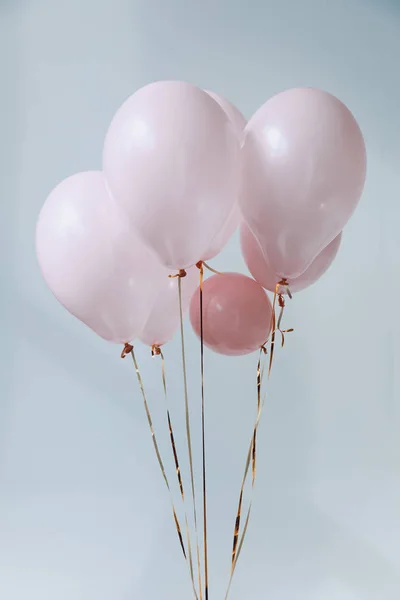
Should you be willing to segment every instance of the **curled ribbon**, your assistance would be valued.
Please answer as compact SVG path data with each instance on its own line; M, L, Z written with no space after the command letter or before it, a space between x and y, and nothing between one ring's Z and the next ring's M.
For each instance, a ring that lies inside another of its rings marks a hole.
M143 400L146 414L152 438L153 445L161 472L162 472L163 478L170 495L171 502L174 520L179 540L184 557L187 559L187 556L180 525L174 503L171 489L164 465L161 455L156 437L150 410L145 392L142 378L139 369L133 346L126 343L123 352L125 357L128 352L128 348L130 348L129 353L131 354ZM197 599L196 592L195 594Z
M165 404L171 445L175 466L177 478L183 505L185 507L185 495L181 471L178 456L170 413L168 401L165 366L165 359L161 348L157 345L152 345L151 352L153 357L157 356L161 356L162 381L164 390ZM190 535L190 531L187 513L185 508L185 522L189 564L189 570L194 593L196 600L198 599L194 576L194 575L191 540ZM187 561L186 554L185 557Z
M186 434L189 462L191 487L193 507L193 516L195 533L198 576L200 600L203 598L200 559L200 550L198 532L198 527L196 498L194 476L193 458L191 436L190 418L188 392L187 378L186 359L183 319L182 294L182 279L186 274L185 270L180 270L176 277L178 277L178 287L179 309L180 323L182 364L184 391L185 414L186 428Z
M234 536L231 563L231 572L225 599L227 600L229 595L234 574L237 564L246 536L252 508L253 499L251 496L244 525L241 535L239 537L242 512L243 498L245 486L250 469L250 463L252 466L252 481L251 488L253 493L255 487L256 475L257 451L256 453L257 432L262 413L265 404L266 394L261 400L261 388L264 375L265 360L261 366L262 360L262 354L266 355L268 342L270 349L268 377L270 377L273 361L276 331L280 333L282 337L282 347L284 346L285 340L285 333L292 332L293 328L285 330L281 329L281 324L285 307L284 290L290 298L292 298L288 284L287 279L283 279L276 285L274 294L270 327L270 337L261 348L257 365L257 414L252 437L246 461L245 469L239 496L239 500L235 523ZM276 304L279 303L280 311L278 319L276 317Z

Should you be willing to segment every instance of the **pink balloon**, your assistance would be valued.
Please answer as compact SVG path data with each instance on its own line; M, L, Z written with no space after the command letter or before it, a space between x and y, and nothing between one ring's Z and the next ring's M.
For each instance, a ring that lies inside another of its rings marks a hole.
M222 228L218 233L205 253L202 257L202 260L210 260L220 253L234 233L242 220L241 213L238 204L235 203L227 220ZM208 94L219 104L233 124L240 143L242 142L247 121L241 112L230 102L224 98L213 92L207 91Z
M106 137L103 156L104 171L112 193L131 221L132 225L148 246L154 250L163 264L170 269L188 268L199 261L227 220L238 194L239 181L239 143L233 125L220 107L207 93L191 84L173 81L153 83L139 90L125 102L114 117Z
M260 348L266 341L269 335L271 322L272 307L267 295L261 286L254 280L244 275L237 273L225 273L221 275L215 275L205 280L203 288L203 338L206 346L221 354L233 356L248 354ZM198 289L191 300L190 309L190 318L192 326L198 337L200 337L200 316L199 291Z
M118 208L109 195L103 174L99 172L84 172L72 176L64 180L53 190L43 206L38 220L36 234L36 248L39 264L46 283L60 303L70 312L106 340L118 343L129 342L139 334L145 323L151 309L151 301L161 276L166 276L165 271L148 249L129 230Z
M143 329L139 337L140 340L147 345L151 346L155 345L160 346L171 340L180 325L180 317L178 287L178 278L168 278L168 271L165 269L165 275L153 302L151 312ZM181 278L182 296L182 309L185 313L189 307L191 298L197 287L199 282L199 271L197 267L188 268L186 277Z
M243 223L240 230L242 251L245 261L250 272L256 281L266 289L275 293L276 286L279 282L281 278L275 274L265 257L256 239L246 224ZM304 273L298 277L293 279L289 278L288 283L291 292L297 292L303 290L317 281L329 268L336 256L341 243L342 233L340 233L314 260ZM285 288L281 287L280 291L285 293Z
M243 166L242 191L240 197L240 204L243 217L256 237L273 270L279 277L296 278L304 272L314 259L340 232L352 214L362 194L366 173L366 152L362 133L351 112L335 97L323 91L315 89L292 89L277 95L261 107L251 119L246 128L244 145L242 150Z

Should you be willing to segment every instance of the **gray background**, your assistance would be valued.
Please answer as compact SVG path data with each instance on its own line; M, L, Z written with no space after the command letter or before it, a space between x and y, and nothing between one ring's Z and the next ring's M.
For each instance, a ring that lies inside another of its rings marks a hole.
M365 133L369 159L368 183L361 205L345 232L343 245L334 266L319 284L294 298L285 321L296 329L276 361L260 436L260 467L253 518L232 593L231 600L397 600L400 596L400 464L399 347L400 178L399 174L400 92L398 65L400 53L400 4L393 0L280 1L260 0L68 0L1 0L1 139L1 242L0 563L0 597L6 600L159 600L190 598L190 585L173 527L168 500L155 460L131 363L119 360L119 349L100 340L59 306L41 280L34 253L34 222L48 192L61 179L77 171L99 167L103 136L111 117L124 98L150 80L180 78L226 95L248 116L271 95L287 87L310 85L328 89L351 107ZM227 579L235 505L254 412L256 356L230 360L207 353L206 364L209 457L211 586L210 600L222 599ZM165 448L159 366L142 347L137 350ZM177 339L166 348L167 368L177 431L183 430L179 344ZM189 376L195 426L195 460L198 465L199 346L188 327ZM220 269L244 270L237 237L213 264Z

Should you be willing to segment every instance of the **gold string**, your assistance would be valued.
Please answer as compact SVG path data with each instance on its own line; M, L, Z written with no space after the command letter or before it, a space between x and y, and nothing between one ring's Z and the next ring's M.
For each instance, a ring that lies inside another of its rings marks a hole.
M204 555L204 566L205 588L205 600L208 600L209 587L208 570L208 551L207 528L207 497L206 474L206 453L205 430L205 404L204 381L204 342L203 319L203 284L204 274L203 263L201 263L199 267L200 273L200 295L200 330L201 352L201 391L202 413L202 459L203 481L203 533Z
M261 400L261 387L263 379L265 366L265 360L261 369L261 361L262 353L266 354L268 339L261 348L257 368L257 415L252 438L247 456L245 470L240 491L238 509L235 524L231 569L231 574L225 598L227 600L230 590L234 573L243 545L246 535L252 509L253 498L251 497L243 530L239 539L240 526L243 498L244 490L250 468L250 461L252 465L252 493L254 490L256 475L256 444L258 427L265 402L266 396ZM286 278L276 284L273 301L270 328L270 353L268 373L268 378L270 377L273 361L276 331L280 331L282 338L282 348L286 340L284 334L293 331L293 329L281 330L281 324L285 306L285 302L281 286L283 286L290 299L292 296ZM280 313L277 321L276 317L276 304L278 300L280 308Z
M179 304L180 322L181 342L182 364L183 374L184 392L185 410L186 430L187 444L189 460L191 484L193 507L194 526L195 530L198 576L200 600L203 598L200 559L200 552L198 532L196 500L192 451L191 435L188 392L187 379L185 346L184 337L183 317L182 298L182 290L181 281L182 277L181 270L178 274L178 288Z
M204 261L199 261L196 265L200 270L202 266L203 266L208 270L213 273L219 275L223 275L225 274L221 272L214 269L210 266Z
M181 472L173 430L169 407L167 389L165 365L165 359L162 351L160 347L156 345L153 345L151 351L153 356L160 356L161 358L162 384L163 384L166 410L171 446L173 454L177 477L181 495L183 505L185 506L185 496ZM196 600L198 600L198 596L194 579L194 574L192 552L191 546L190 531L187 513L185 508L185 522L187 542L189 562L189 570L194 593Z
M270 356L268 374L270 377L274 355L276 331L279 331L282 338L281 346L283 347L285 342L285 333L293 332L293 328L285 330L281 330L281 323L285 307L285 303L284 296L280 288L283 287L291 300L292 297L287 279L283 278L276 284L274 294L272 308L271 325L270 329L271 331ZM280 311L278 322L276 320L276 304L278 300Z
M232 553L230 578L225 598L227 600L230 591L233 578L236 567L243 545L246 536L252 508L252 498L251 498L247 513L244 527L241 536L239 537L242 512L243 497L245 486L250 469L250 463L252 466L252 490L254 490L256 478L256 443L258 427L260 422L262 412L265 402L265 397L261 402L261 386L264 375L265 359L261 368L261 363L262 355L267 353L265 346L261 346L257 367L257 414L252 436L246 460L245 468L240 491L238 507L235 523L233 546Z
M280 308L280 311L277 323L276 329L280 332L281 336L281 346L283 349L285 342L285 333L293 332L294 330L295 329L291 328L284 330L281 328L281 324L284 312L285 306L285 300L283 294L279 294L278 300ZM293 297L289 294L289 288L287 285L287 291L289 298Z
M153 423L144 388L143 382L134 351L133 346L126 344L125 347L126 352L130 347L129 353L131 354L143 400L147 418L151 433L153 444L160 468L166 485L169 492L173 513L174 520L176 527L179 540L184 557L187 561L186 551L179 522L176 511L170 486L158 445L154 430ZM124 358L126 355L125 351Z

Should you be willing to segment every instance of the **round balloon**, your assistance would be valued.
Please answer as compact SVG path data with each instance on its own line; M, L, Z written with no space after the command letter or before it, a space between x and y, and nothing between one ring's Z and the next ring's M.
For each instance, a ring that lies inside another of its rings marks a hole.
M161 274L166 277L165 271L156 259L138 238L130 232L120 211L110 196L102 173L93 171L76 174L62 181L49 195L39 215L36 232L36 248L38 261L45 281L55 296L66 309L106 340L118 343L129 342L141 332L151 309L151 299L158 290Z
M266 259L256 239L246 224L242 224L240 232L242 254L249 270L254 279L266 289L275 293L276 287L281 278L277 276ZM289 278L287 281L291 292L298 292L308 287L317 281L329 268L336 256L340 246L342 237L341 232L314 260L302 275L296 278ZM285 294L285 287L281 286L280 292Z
M238 195L239 179L239 142L234 126L219 105L204 91L188 83L172 81L153 83L139 90L125 102L114 117L106 137L103 156L104 172L113 195L130 219L132 225L144 241L158 256L160 261L170 269L188 268L200 260L228 218Z
M318 254L338 235L352 214L360 198L364 186L366 171L366 152L363 137L357 122L346 106L335 97L325 91L310 89L291 89L274 97L257 111L246 127L244 145L242 149L243 167L242 190L240 196L240 204L243 217L254 234L270 264L273 271L281 278L296 278L304 272Z
M212 276L203 283L203 339L206 346L221 354L235 356L248 354L258 349L266 342L270 332L272 308L269 298L261 286L253 279L238 273L226 273ZM190 309L190 318L192 326L198 337L201 337L200 320L200 290L198 289L191 300Z
M152 304L151 312L139 337L142 342L150 346L162 346L173 337L180 324L180 314L178 288L178 278L169 278L167 269L165 271L163 279L160 283L159 290L155 295ZM197 287L199 282L199 271L197 267L193 267L188 269L185 277L181 278L182 308L182 312L185 313L189 307L191 298Z

